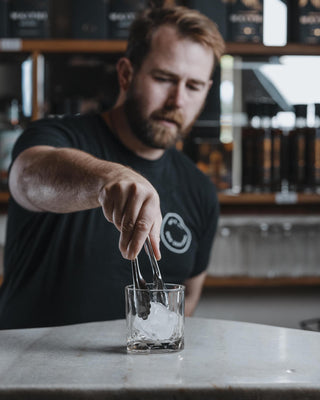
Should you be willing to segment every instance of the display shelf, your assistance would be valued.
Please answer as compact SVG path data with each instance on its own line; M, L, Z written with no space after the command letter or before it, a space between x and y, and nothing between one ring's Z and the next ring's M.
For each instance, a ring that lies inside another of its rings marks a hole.
M205 280L204 287L209 288L225 287L228 288L232 287L236 288L247 287L274 287L315 286L320 286L320 277L292 277L264 278L244 277L217 277L207 276ZM0 286L1 286L3 279L2 275L0 275Z
M42 40L35 39L31 40L11 39L0 39L0 51L5 52L41 52L45 53L54 52L66 52L70 53L79 52L93 52L120 53L126 50L127 40L89 40L67 39L54 40L56 39ZM320 55L320 46L306 44L290 43L285 46L265 46L261 44L249 43L236 43L226 42L226 54L239 55Z
M290 43L285 46L265 46L261 44L249 43L226 43L226 53L233 55L297 55L320 55L320 45L314 45L294 43Z
M0 50L3 52L19 52L17 51L33 53L34 52L50 53L54 52L56 53L65 52L69 53L86 52L118 53L124 52L126 48L127 42L123 40L71 40L67 39L55 40L35 40L7 39L2 39L0 42Z
M292 205L297 204L297 205L308 204L320 204L320 194L293 193L286 194L276 193L245 193L235 194L223 193L219 193L218 196L221 205L233 205L250 204L257 205L261 204L274 205L280 204L278 205L288 204Z
M309 277L304 276L296 277L284 277L270 278L264 277L258 278L256 277L240 276L220 277L206 276L204 287L233 287L237 288L244 287L277 287L300 286L320 286L320 277Z
M221 205L240 205L244 204L246 205L250 204L255 205L277 205L276 194L272 193L259 194L249 193L233 194L219 193L218 195L219 201ZM297 193L297 199L296 204L303 205L313 204L320 206L320 194L307 194ZM5 204L8 202L10 195L8 192L0 192L0 204ZM284 202L280 204L295 204L293 202L288 200L287 203Z
M9 200L10 196L9 192L0 192L0 204L7 204Z

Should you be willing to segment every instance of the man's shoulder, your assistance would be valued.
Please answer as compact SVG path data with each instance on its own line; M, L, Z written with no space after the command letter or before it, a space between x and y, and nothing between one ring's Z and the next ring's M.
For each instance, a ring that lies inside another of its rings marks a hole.
M52 116L37 120L30 123L16 142L13 155L16 156L22 151L32 146L43 145L58 147L72 147L84 150L91 148L97 148L96 143L100 142L100 137L105 133L99 114L74 115Z
M34 121L29 124L29 127L47 127L45 126L59 127L64 128L62 127L71 126L75 127L79 126L83 126L83 124L92 124L96 122L99 118L99 114L94 113L90 114L79 114L71 115L73 114L54 115L50 115L44 118Z
M89 113L91 114L61 115L53 115L31 122L26 128L24 132L24 137L31 137L35 135L38 137L62 137L72 142L79 140L88 140L92 141L95 136L101 136L105 131L100 114L96 113Z

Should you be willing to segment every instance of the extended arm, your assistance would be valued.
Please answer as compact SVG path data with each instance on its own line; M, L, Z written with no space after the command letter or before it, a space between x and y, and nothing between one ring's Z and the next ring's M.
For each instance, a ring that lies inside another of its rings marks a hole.
M199 301L203 285L206 275L206 271L205 271L194 277L190 278L184 282L185 288L186 286L185 293L185 316L192 316L193 313Z
M148 234L149 234L157 258L160 259L159 244L161 217L158 194L151 184L139 174L130 169L119 164L98 159L80 150L65 148L56 148L48 146L35 146L23 151L13 163L9 177L9 188L14 199L23 207L31 211L66 213L101 207L107 220L115 225L120 232L119 248L124 258L132 259L139 253Z

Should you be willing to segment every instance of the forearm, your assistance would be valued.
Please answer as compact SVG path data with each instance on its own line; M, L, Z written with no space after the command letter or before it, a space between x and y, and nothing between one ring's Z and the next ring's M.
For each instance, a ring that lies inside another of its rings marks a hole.
M160 258L159 242L161 222L162 220L158 193L149 181L133 170L120 164L98 159L84 152L75 149L63 148L55 148L47 146L35 146L22 152L14 162L9 175L9 188L14 199L23 207L31 211L63 213L68 213L95 208L101 206L106 219L115 225L120 233L119 248L124 258L133 259L138 255L149 234L157 259Z
M61 213L65 213L94 208L99 206L98 195L104 183L108 178L108 174L112 174L113 163L107 162L97 159L90 155L79 150L63 148L58 149L47 146L38 146L25 151L16 159L10 172L9 181L10 190L13 196L19 204L28 209L34 211L47 211Z
M193 315L199 301L199 298L195 299L194 298L190 296L186 296L185 301L185 315L186 317L190 317Z
M206 276L206 272L205 271L200 274L194 277L189 279L184 282L185 286L185 316L188 317L192 316L195 310L200 298L204 282Z

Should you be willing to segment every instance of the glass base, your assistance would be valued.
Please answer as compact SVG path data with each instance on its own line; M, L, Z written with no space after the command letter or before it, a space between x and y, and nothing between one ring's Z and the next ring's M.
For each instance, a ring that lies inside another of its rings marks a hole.
M139 353L143 354L154 353L177 352L183 350L184 346L184 339L179 339L175 341L158 342L142 341L127 341L127 353Z

